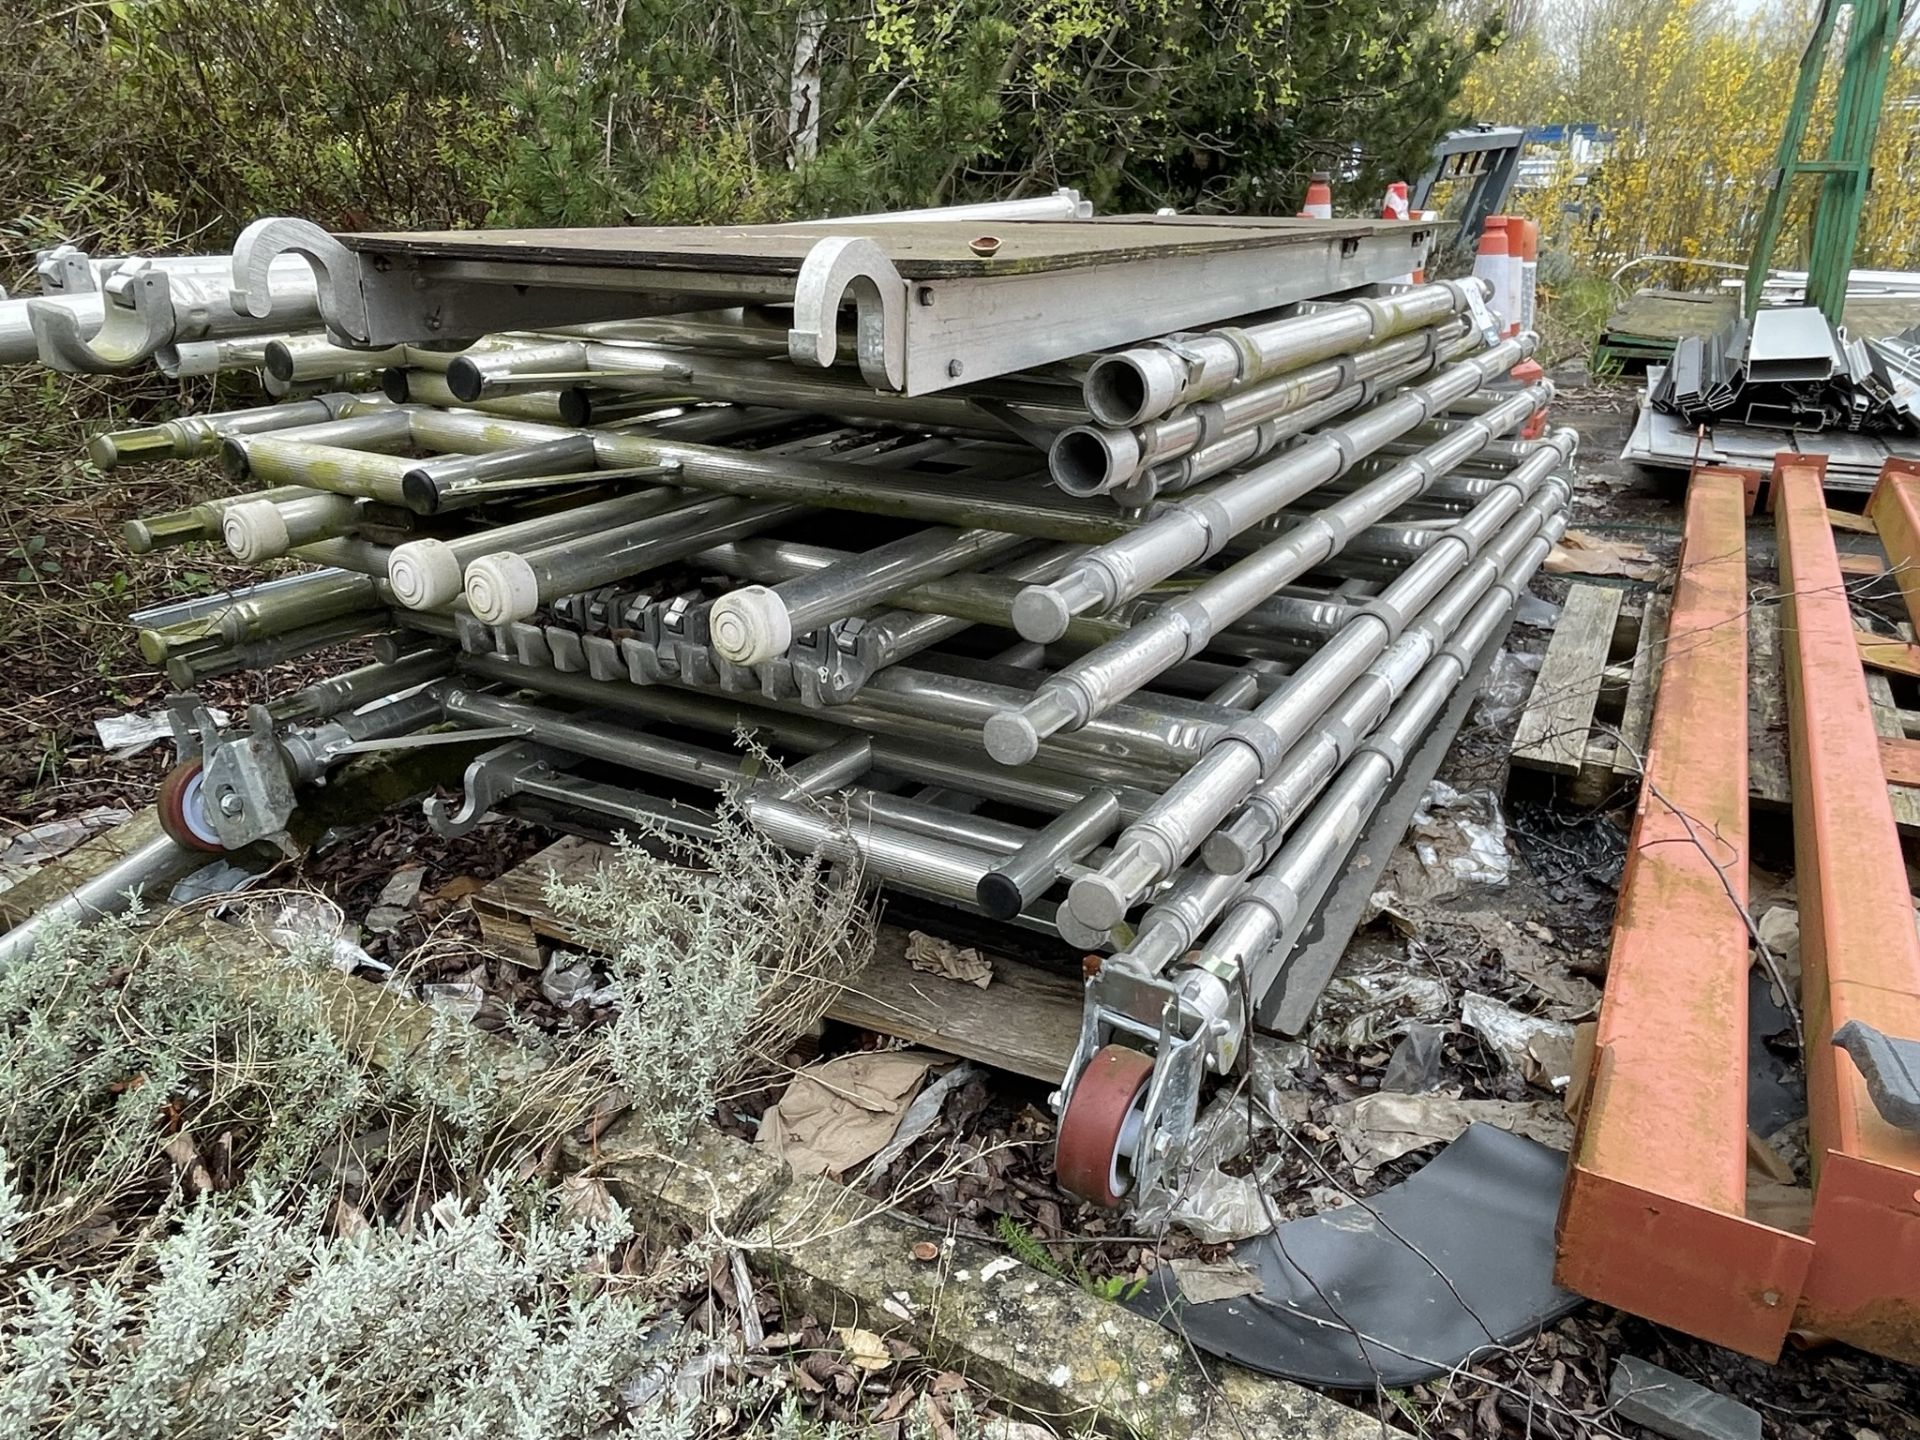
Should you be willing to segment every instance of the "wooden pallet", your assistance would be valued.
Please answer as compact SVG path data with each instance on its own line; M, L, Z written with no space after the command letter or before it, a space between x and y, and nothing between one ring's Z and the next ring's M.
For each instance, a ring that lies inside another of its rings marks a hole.
M1756 808L1783 812L1791 809L1788 725L1779 633L1780 611L1776 604L1754 604L1749 611L1750 796ZM1865 675L1876 732L1883 738L1902 739L1920 736L1920 713L1897 705L1889 677L1870 663ZM1920 786L1890 783L1888 788L1897 828L1903 836L1920 836Z
M1064 1078L1079 1036L1083 987L1075 978L1001 954L993 954L994 978L985 990L915 970L905 957L908 931L884 922L878 928L874 959L845 985L828 1009L829 1018L1056 1084ZM468 898L487 944L520 964L542 967L552 946L584 948L567 923L548 906L544 897L549 877L577 879L603 863L611 847L587 839L562 838Z
M1574 805L1593 806L1631 795L1637 786L1642 752L1649 729L1660 647L1664 645L1669 598L1665 593L1640 596L1612 586L1578 583L1571 585L1527 706L1517 726L1510 753L1510 783L1541 776Z

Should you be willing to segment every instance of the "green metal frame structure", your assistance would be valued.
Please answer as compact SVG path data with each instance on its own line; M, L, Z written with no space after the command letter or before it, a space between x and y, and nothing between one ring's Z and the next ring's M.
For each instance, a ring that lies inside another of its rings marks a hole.
M1807 300L1836 325L1841 321L1860 221L1871 176L1871 158L1880 119L1891 56L1900 32L1905 0L1825 0L1804 56L1745 283L1744 314L1753 315L1778 242L1797 177L1819 177L1811 219ZM1845 33L1833 128L1824 158L1801 159L1801 150L1842 12L1852 12Z

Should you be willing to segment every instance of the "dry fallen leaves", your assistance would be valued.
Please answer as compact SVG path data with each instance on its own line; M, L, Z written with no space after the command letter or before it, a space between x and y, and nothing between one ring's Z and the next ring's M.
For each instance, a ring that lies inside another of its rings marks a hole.
M863 1371L874 1372L887 1368L894 1363L894 1356L882 1338L873 1332L855 1327L839 1327L835 1332L840 1339L852 1364Z
M959 946L950 941L918 931L912 931L904 952L913 969L984 989L988 987L993 977L993 963L978 950Z

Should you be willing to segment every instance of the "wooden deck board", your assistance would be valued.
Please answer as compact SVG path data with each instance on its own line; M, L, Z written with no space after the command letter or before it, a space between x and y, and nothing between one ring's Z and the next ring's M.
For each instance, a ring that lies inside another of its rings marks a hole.
M1527 708L1520 719L1512 748L1516 763L1557 775L1574 776L1582 769L1592 722L1604 680L1623 597L1617 588L1578 584L1570 589Z

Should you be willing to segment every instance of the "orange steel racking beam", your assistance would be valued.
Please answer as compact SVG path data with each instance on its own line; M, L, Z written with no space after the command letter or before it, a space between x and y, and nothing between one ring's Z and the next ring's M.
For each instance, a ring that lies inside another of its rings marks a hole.
M1885 462L1865 510L1875 524L1916 630L1920 632L1920 464L1910 460L1890 459Z
M1789 717L1811 1159L1814 1168L1813 1257L1801 1303L1797 1327L1908 1361L1920 1361L1920 1136L1888 1125L1876 1111L1852 1059L1829 1043L1836 1028L1854 1018L1896 1037L1920 1038L1920 943L1838 557L1824 511L1823 460L1783 455L1776 461L1771 491L1778 533L1783 604L1782 634ZM1907 484L1883 478L1877 522L1897 567L1913 543Z
M1746 1219L1747 1124L1747 705L1746 476L1731 470L1696 470L1688 493L1685 535L1596 1038L1593 1077L1574 1152L1559 1223L1558 1281L1569 1289L1765 1360L1778 1357L1814 1252L1808 1239Z

